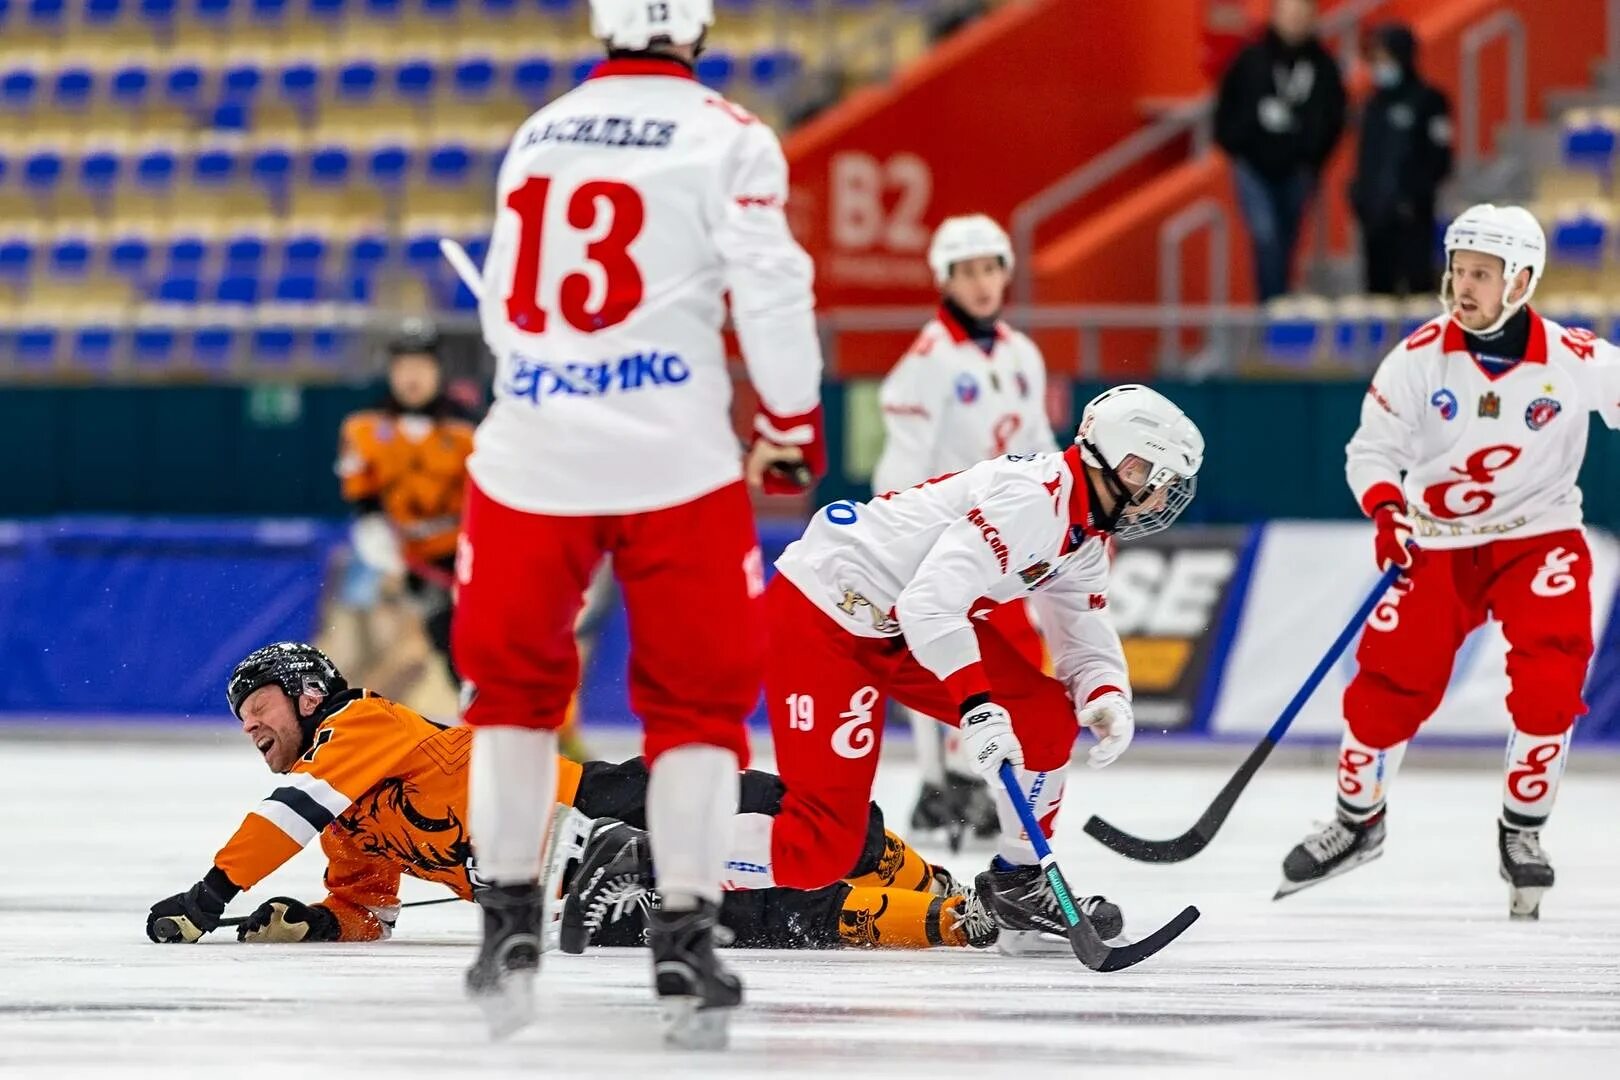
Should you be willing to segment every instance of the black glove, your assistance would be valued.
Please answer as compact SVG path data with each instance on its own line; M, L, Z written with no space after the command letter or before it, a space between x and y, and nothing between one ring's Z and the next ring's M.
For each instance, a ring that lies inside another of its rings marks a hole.
M242 942L263 943L327 942L341 940L341 928L335 915L325 906L318 904L308 905L289 897L274 897L260 906L238 928L238 940Z
M185 892L157 902L150 909L146 925L146 932L152 941L160 943L194 943L204 934L218 927L228 901L206 880L200 881Z

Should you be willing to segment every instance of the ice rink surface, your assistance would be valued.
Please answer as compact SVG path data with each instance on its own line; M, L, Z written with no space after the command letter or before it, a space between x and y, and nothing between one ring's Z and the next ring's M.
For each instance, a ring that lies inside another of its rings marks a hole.
M1263 770L1220 837L1199 857L1173 868L1135 865L1100 848L1078 828L1092 811L1144 836L1171 836L1189 825L1242 756L1241 748L1213 750L1208 766L1156 765L1126 758L1104 773L1075 769L1056 849L1077 888L1115 898L1138 935L1194 902L1205 917L1167 951L1127 973L1091 974L1068 955L1016 959L989 952L732 953L749 992L727 1054L675 1054L660 1047L645 955L628 950L545 958L540 1021L507 1044L491 1045L459 985L476 937L475 909L462 903L405 912L392 942L371 945L241 946L224 930L196 946L153 946L142 934L147 906L192 884L268 784L261 762L229 735L216 744L19 743L0 732L4 814L14 838L0 878L0 1077L418 1078L573 1077L1139 1077L1574 1078L1620 1076L1620 862L1614 838L1620 774L1573 765L1545 840L1560 877L1537 923L1509 923L1494 848L1499 772L1423 770L1416 750L1395 790L1385 858L1280 904L1270 901L1282 856L1331 805L1329 768ZM320 854L313 848L231 907L239 915L277 893L319 899ZM914 773L902 757L880 772L879 799L898 823L909 808ZM931 852L964 876L980 869L984 854ZM444 893L407 880L407 901Z

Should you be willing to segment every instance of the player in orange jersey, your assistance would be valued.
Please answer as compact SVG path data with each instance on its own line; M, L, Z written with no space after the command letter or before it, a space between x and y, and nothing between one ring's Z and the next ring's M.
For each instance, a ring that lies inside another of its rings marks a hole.
M318 835L328 860L325 898L315 904L276 896L263 903L237 931L240 941L265 942L378 940L389 936L399 912L398 886L402 874L444 885L463 899L473 899L478 885L467 830L469 728L442 726L371 692L350 686L332 662L311 645L287 642L263 647L240 662L226 689L231 709L280 784L250 812L197 885L151 906L146 929L154 941L192 942L219 926L226 903L276 870ZM775 890L728 894L720 918L743 946L821 948L842 944L907 946L989 944L995 927L973 899L962 894L948 875L883 828L881 812L873 806L866 847L848 880L815 891ZM559 761L557 800L586 818L610 818L643 828L648 774L644 761L616 763ZM609 918L599 917L590 939L596 943L639 944L648 899L637 893ZM782 782L770 774L748 771L741 778L743 812L772 813L781 805Z

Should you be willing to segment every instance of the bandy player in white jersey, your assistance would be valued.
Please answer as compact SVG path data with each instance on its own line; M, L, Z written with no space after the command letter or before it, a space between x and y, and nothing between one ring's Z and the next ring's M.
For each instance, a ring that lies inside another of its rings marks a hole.
M757 701L764 653L763 570L745 478L769 491L791 486L773 467L814 475L824 470L819 389L822 365L813 320L812 265L786 223L787 169L777 138L762 122L695 81L691 65L713 20L711 0L590 0L591 27L609 54L581 86L541 109L518 129L499 173L496 220L483 277L480 323L497 363L493 408L477 432L458 571L453 653L469 683L462 716L475 729L469 774L471 832L483 893L484 943L466 983L500 1035L532 1019L532 984L539 965L540 853L555 782L557 734L579 675L573 628L595 566L610 553L630 619L629 703L643 722L650 775L646 815L664 903L649 924L656 983L673 1044L723 1045L727 1010L741 1001L740 983L715 958L712 939L741 767L748 758L745 719ZM755 442L744 463L729 418L732 388L721 335L728 292L733 322L761 405Z
M1347 726L1339 754L1336 819L1289 852L1280 897L1379 856L1384 848L1386 795L1410 739L1442 701L1457 650L1470 632L1490 617L1500 622L1509 645L1507 710L1512 718L1498 831L1500 872L1510 886L1512 916L1534 918L1555 874L1538 840L1562 778L1593 643L1590 574L1577 479L1588 439L1588 414L1596 411L1610 428L1620 427L1620 350L1585 330L1565 328L1542 317L1528 305L1545 268L1545 237L1534 217L1523 208L1480 205L1467 210L1447 229L1444 315L1423 326L1382 361L1363 403L1361 422L1347 449L1347 481L1376 526L1376 559L1382 569L1396 563L1406 571L1368 621L1357 652L1359 670L1343 696Z
M1100 740L1090 753L1092 766L1108 765L1128 746L1134 730L1127 666L1107 606L1110 537L1129 539L1168 527L1191 501L1205 445L1199 431L1175 405L1148 387L1122 385L1088 404L1074 445L1064 452L1002 457L865 503L837 502L823 508L777 562L778 574L766 590L772 637L766 672L766 702L785 793L778 816L740 815L731 882L738 887L818 888L849 873L865 844L868 801L877 764L885 697L960 726L970 762L986 777L1009 760L1048 835L1055 821L1078 723ZM1002 826L998 856L977 880L977 893L1005 931L1003 943L1040 931L1064 933L1063 918L1004 787L992 785ZM975 613L1026 597L1036 610L1053 655L1055 676L1046 674ZM1083 903L1101 933L1117 932L1122 921L1116 907L1092 896Z
M1000 318L1015 261L1009 236L990 217L978 214L946 219L935 231L927 258L943 297L937 314L886 377L879 392L886 437L872 480L874 493L900 490L996 456L1052 452L1058 448L1045 407L1046 373L1043 356L1031 340ZM922 787L910 822L913 830L945 830L955 847L967 827L982 838L996 835L996 813L986 785L971 775L955 731L907 709L922 771ZM1021 602L998 606L992 614L1004 636L1039 666L1042 645Z

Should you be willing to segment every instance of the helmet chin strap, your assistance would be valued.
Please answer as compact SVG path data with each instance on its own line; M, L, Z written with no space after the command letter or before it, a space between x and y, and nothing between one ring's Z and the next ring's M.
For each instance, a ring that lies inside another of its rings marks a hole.
M1105 514L1100 509L1102 503L1093 482L1091 469L1083 469L1094 526L1102 532L1112 533L1116 530L1125 509L1130 503L1131 495L1111 465L1094 444L1082 439L1081 447L1096 460L1104 482L1113 498L1112 508Z

